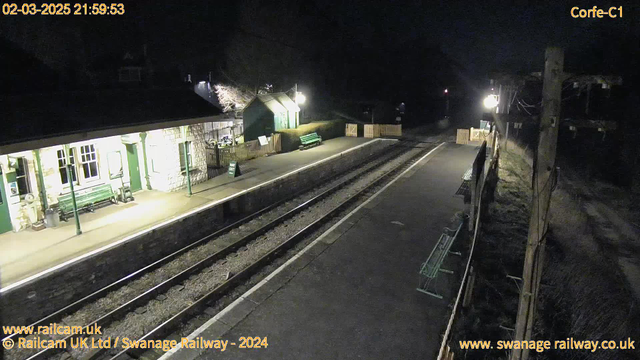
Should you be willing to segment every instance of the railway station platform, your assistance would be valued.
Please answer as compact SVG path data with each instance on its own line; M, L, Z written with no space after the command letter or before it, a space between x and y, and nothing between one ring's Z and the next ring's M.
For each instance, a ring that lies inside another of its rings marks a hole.
M61 222L60 226L39 231L27 230L15 233L11 232L0 235L0 284L2 288L14 287L45 271L56 268L121 241L157 224L170 222L198 208L214 202L220 202L240 192L249 190L256 186L285 176L289 173L314 164L338 154L354 149L368 142L382 140L348 137L325 140L322 145L305 150L273 155L254 159L241 164L242 175L234 179L224 174L192 187L192 197L187 196L186 189L169 193L145 190L135 193L135 201L96 209L94 213L81 213L80 221L83 234L77 235L73 217L67 222Z
M427 359L436 357L449 314L448 304L456 292L456 275L441 274L442 300L417 291L419 269L437 242L443 228L449 224L455 213L464 209L463 199L455 194L461 183L461 178L472 162L479 149L475 146L444 143L435 149L398 179L348 215L295 256L190 335L190 339L229 340L226 351L175 348L160 359L356 359ZM267 338L268 348L252 349L239 349L241 337Z

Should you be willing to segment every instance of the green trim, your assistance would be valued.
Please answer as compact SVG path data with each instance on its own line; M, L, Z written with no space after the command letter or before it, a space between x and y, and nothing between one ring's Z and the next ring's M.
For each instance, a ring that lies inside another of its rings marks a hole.
M5 190L5 185L3 172L0 166L0 234L14 230L11 220L8 204L8 195Z
M74 188L74 183L73 178L70 178L69 185L70 183L70 189L73 207L73 211L75 219L76 227L76 235L81 235L82 233L80 224L78 211L75 193ZM66 161L67 170L68 174L72 174L72 164L70 164L69 153L69 145L65 143L64 147L65 151Z

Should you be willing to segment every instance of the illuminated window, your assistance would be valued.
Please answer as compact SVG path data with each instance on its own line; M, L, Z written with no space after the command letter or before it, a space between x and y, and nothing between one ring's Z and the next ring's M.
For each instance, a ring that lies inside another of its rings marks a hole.
M67 167L66 158L64 149L57 151L57 155L61 182L64 186L69 184L69 173ZM69 161L71 165L71 175L73 183L77 183L76 165L75 158L75 153L71 147L69 154Z
M16 168L16 180L19 194L21 197L27 194L31 193L31 187L29 179L28 170L28 163L25 157L18 157L16 163L17 167Z
M93 144L89 145L85 145L80 147L81 151L81 158L83 173L85 179L94 179L99 177L97 156L95 148Z
M181 171L186 171L185 160L185 156L184 152L185 148L184 143L180 143L179 145L178 143L179 151L180 163L180 167ZM190 142L186 142L187 158L190 169L192 169L191 143Z

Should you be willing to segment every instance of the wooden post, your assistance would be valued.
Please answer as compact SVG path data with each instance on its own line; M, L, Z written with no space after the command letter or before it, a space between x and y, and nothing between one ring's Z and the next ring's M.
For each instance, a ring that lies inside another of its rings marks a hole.
M509 134L509 122L506 122L506 130L504 146L505 150L507 150Z
M470 183L471 197L469 227L469 231L473 233L475 227L476 219L475 219L478 209L477 207L480 201L482 185L484 178L484 165L486 160L487 142L485 139L482 144L480 149L472 165L472 175Z
M531 340L536 304L542 269L546 238L545 237L548 226L548 213L552 189L555 164L563 74L564 51L560 48L551 47L546 49L543 88L543 106L540 123L540 131L534 171L532 204L526 252L523 273L523 284L520 295L514 341ZM529 353L527 349L514 349L511 353L510 360L527 360Z
M465 308L466 308L470 305L472 297L476 274L475 273L473 266L471 266L470 269L468 278L463 299L463 304L461 305Z

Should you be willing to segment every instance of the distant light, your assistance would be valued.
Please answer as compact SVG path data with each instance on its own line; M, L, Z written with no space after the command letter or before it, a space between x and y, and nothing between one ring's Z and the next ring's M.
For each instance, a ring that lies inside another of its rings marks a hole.
M491 88L491 91L494 91L494 88Z
M445 89L444 92L445 94L448 93L448 89Z
M483 104L486 107L484 108L490 109L495 108L498 104L498 97L495 95L489 95L484 99Z
M298 104L304 104L306 100L306 97L300 92L299 91L296 95L295 102Z

